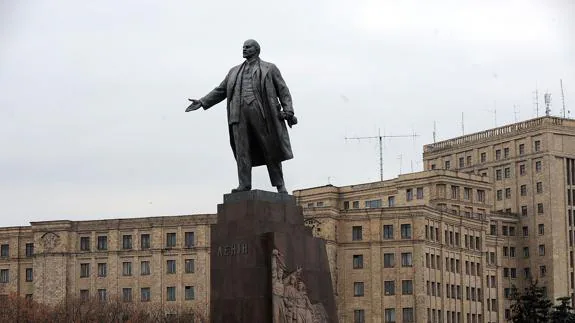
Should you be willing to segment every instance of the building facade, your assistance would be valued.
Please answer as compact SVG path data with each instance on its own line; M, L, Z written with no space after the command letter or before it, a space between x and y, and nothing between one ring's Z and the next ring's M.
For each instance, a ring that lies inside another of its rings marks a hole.
M402 175L392 180L339 187L331 185L294 191L295 196L314 235L325 238L340 322L438 322L447 323L506 322L510 315L510 299L513 288L522 289L533 278L545 286L549 299L574 295L573 257L575 186L575 120L551 117L542 117L424 146L424 171ZM178 307L195 306L207 311L209 307L209 257L210 225L216 222L215 214L90 221L58 221L34 222L25 227L0 228L0 295L15 293L48 304L55 304L69 298L115 298L135 302L154 302Z

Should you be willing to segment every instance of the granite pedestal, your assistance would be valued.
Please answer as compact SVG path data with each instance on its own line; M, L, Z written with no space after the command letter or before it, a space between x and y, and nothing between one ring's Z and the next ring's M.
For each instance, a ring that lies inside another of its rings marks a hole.
M211 228L210 321L217 323L253 322L260 323L306 322L312 317L312 322L337 322L334 295L324 241L313 237L309 228L305 227L301 208L296 205L294 196L256 190L229 194L224 196L224 203L219 205L217 223ZM278 265L282 270L278 272Z

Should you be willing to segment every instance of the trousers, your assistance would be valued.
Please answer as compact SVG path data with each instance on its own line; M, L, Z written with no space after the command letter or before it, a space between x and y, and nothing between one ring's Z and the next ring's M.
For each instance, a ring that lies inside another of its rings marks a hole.
M251 187L252 171L251 149L258 148L262 150L265 160L272 186L279 186L284 184L281 162L272 160L270 152L266 151L268 138L268 131L263 117L259 108L258 100L254 100L249 103L243 103L240 109L239 122L232 124L232 131L234 136L239 185L239 187Z

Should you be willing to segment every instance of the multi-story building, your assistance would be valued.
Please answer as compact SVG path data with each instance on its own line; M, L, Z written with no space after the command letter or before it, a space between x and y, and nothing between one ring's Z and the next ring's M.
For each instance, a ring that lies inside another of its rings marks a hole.
M57 221L33 222L29 227L0 228L0 296L12 293L22 296L30 297L39 302L53 305L72 298L118 299L129 302L152 302L166 304L175 309L185 306L194 307L205 314L208 310L209 288L209 255L210 225L215 223L215 215L190 215L144 218L88 221Z
M510 315L510 296L514 287L521 289L533 278L545 285L549 298L574 295L573 257L575 186L575 120L550 117L543 117L424 146L424 171L403 175L391 180L343 187L327 186L298 190L294 193L314 234L326 239L340 322L441 322L445 323L505 322ZM72 297L120 298L126 301L159 303L178 306L201 306L207 311L209 299L209 227L217 220L215 215L182 216L92 221L59 221L33 222L29 227L0 228L0 295L12 292L50 305Z

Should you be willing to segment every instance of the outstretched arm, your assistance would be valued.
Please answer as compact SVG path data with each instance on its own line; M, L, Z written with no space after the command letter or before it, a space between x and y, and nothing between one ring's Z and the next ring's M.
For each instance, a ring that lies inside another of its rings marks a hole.
M204 109L207 109L214 105L223 101L226 97L227 86L228 76L226 76L226 78L215 88L209 93L205 96L200 99L201 104Z

